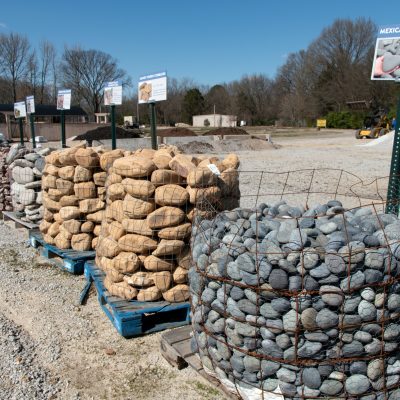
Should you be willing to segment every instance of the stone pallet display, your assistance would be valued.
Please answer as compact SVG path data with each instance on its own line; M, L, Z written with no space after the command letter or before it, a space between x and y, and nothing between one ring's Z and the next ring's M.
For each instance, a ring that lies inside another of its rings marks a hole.
M12 211L12 202L10 190L10 181L8 172L8 168L6 160L7 155L10 149L7 147L3 148L0 148L0 176L1 180L0 193L0 211Z
M316 398L355 399L400 399L400 283L400 222L397 216L375 212L375 207L361 207L345 211L340 202L335 200L306 210L288 205L283 201L270 205L263 203L253 210L240 208L219 214L211 220L197 218L193 225L192 238L193 264L189 272L189 277L192 300L193 348L197 349L204 369L213 373L228 387L245 399L312 399Z
M43 171L42 187L43 191L44 219L39 228L46 242L61 249L72 249L78 251L88 251L96 248L102 220L105 214L105 186L107 162L114 157L119 157L124 154L121 150L105 152L101 149L86 147L82 144L75 147L56 151L46 157L46 164Z
M45 164L44 157L52 151L49 148L30 150L18 144L14 144L11 148L7 156L8 168L11 186L12 209L15 211L17 217L23 221L31 223L38 224L42 221L44 212L42 200L41 183L42 172Z
M139 150L115 161L107 176L107 207L100 240L96 252L96 264L106 272L105 287L111 294L128 300L155 301L162 299L171 302L180 302L188 300L189 296L187 277L190 259L189 243L191 231L191 222L195 214L210 215L210 208L218 210L235 207L239 204L238 171L239 161L236 155L230 155L221 161L214 157L194 157L177 153L171 148L165 148L157 151L147 149Z

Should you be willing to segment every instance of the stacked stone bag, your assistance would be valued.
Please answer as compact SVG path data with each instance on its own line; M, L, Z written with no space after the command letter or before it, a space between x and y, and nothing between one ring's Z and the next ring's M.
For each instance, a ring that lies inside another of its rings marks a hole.
M226 201L228 195L235 199L232 204L239 200L238 176L237 169L239 165L238 156L230 155L224 160L200 158L175 153L171 148L156 150L143 149L116 160L109 172L106 183L107 191L107 208L102 228L102 232L96 252L96 264L106 272L105 286L111 294L127 299L136 299L140 301L155 301L163 299L170 302L180 302L188 300L189 296L187 277L190 259L190 248L191 222L196 212L208 215L216 207L220 208ZM215 167L210 169L209 164Z
M0 211L12 211L12 202L10 190L10 182L8 172L8 166L6 160L7 155L10 149L7 147L0 149L0 177L1 181L0 192Z
M71 248L78 251L88 251L96 248L104 213L105 201L105 186L106 174L105 169L107 161L111 152L103 153L101 149L89 148L82 145L71 148L57 151L46 157L46 164L44 168L42 181L44 212L44 219L40 226L45 241L62 249L67 249ZM122 155L120 150L117 154Z
M11 184L12 207L16 214L21 220L32 223L38 224L43 220L44 209L42 201L41 182L42 172L45 165L45 161L44 157L51 152L50 148L30 150L17 145L18 151L8 168Z
M335 200L306 209L290 206L283 201L273 204L261 204L255 209L237 209L219 214L212 220L196 219L192 232L192 248L193 264L189 272L192 308L193 344L205 369L214 371L224 384L240 394L241 398L264 399L276 398L295 399L333 398L338 399L398 399L400 378L400 222L397 216L377 212L375 206L346 210L339 201Z

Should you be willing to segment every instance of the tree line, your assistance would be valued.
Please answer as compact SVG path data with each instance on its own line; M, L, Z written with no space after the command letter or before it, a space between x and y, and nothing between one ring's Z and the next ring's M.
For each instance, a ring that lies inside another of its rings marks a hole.
M371 19L359 18L355 20L339 19L324 29L320 34L307 48L289 55L272 79L264 74L245 75L241 79L212 86L200 85L191 79L168 79L168 100L157 104L158 123L173 125L178 122L191 123L193 115L214 113L234 115L252 125L270 125L278 121L284 125L297 126L313 125L316 118L327 118L329 127L354 128L360 124L363 113L349 109L348 102L364 100L371 103L372 108L382 107L394 115L396 88L392 82L378 82L370 80L377 30L375 23ZM12 103L33 94L38 104L55 104L58 88L72 88L73 105L79 105L91 115L101 110L103 89L107 81L122 80L124 87L131 88L131 95L125 96L123 105L119 107L119 115L139 115L141 123L148 123L148 109L146 105L137 105L136 91L128 74L120 68L116 59L111 55L99 50L65 46L62 53L58 54L53 44L45 39L35 49L26 37L17 33L0 34L0 103Z

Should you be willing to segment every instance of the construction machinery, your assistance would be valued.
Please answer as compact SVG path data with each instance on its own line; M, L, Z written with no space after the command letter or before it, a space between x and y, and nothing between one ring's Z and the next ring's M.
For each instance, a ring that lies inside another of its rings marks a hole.
M371 111L371 102L363 101L355 101L351 102L347 102L348 108L355 110L369 110L368 115L364 118L363 125L361 129L356 130L355 135L356 139L364 139L362 138L374 139L382 136L386 134L390 131L390 121L387 115L387 112L382 108L376 108Z

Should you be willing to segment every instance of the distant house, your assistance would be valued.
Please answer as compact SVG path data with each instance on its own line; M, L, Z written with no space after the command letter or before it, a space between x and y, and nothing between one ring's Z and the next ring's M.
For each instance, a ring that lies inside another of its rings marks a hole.
M207 115L199 115L193 116L193 127L237 127L237 116L232 115L212 114Z

